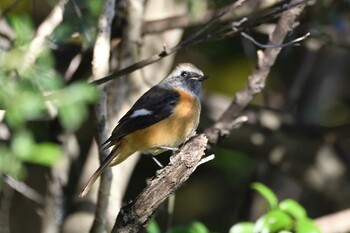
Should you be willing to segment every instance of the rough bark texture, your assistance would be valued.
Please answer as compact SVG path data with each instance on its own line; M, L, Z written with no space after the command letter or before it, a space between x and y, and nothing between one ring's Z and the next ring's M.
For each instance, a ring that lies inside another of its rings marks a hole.
M112 232L115 233L127 233L138 232L141 227L147 224L157 208L163 201L186 181L194 171L198 165L204 154L205 148L206 150L207 138L202 133L192 139L181 148L180 152L173 156L168 166L159 171L156 176L152 179L150 183L135 200L122 208L114 226Z

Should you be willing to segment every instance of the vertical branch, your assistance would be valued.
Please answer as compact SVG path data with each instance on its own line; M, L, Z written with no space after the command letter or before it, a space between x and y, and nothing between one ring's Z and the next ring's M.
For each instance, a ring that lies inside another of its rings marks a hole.
M103 12L99 19L99 23L98 27L99 33L98 33L94 49L92 65L93 79L106 75L109 71L111 25L115 14L114 7L115 9L115 0L106 0ZM100 186L99 188L97 204L95 212L95 218L90 232L104 232L106 228L106 216L108 203L108 199L111 185L112 174L109 168L101 176ZM101 88L100 98L95 107L96 135L98 144L99 144L108 138L108 133L106 125L107 115L107 90L105 84ZM101 162L108 156L108 152L99 150L99 158Z

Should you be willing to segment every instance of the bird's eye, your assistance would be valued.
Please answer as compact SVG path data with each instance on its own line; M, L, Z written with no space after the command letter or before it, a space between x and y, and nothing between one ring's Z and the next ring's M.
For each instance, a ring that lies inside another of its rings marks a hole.
M184 71L182 71L180 75L182 76L180 77L187 77L188 76L188 72Z

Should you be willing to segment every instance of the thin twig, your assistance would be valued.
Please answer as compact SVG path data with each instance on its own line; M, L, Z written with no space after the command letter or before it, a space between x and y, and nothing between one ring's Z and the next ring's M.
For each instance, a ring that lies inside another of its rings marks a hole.
M207 156L200 160L198 164L197 163L197 167L214 159L216 157L214 156L216 155L212 154L208 156Z
M9 175L7 174L3 174L3 178L6 183L12 188L27 198L42 206L44 205L45 199L43 196L33 189L24 183L15 179Z
M196 43L196 38L202 34L206 29L217 21L223 16L227 13L227 11L223 11L216 15L211 19L197 32L192 36L190 38L186 39L175 46L169 49L165 49L157 54L154 55L141 61L137 62L132 65L127 67L112 74L97 80L94 80L92 83L99 85L103 83L107 82L116 78L130 73L146 66L154 63L160 60L165 57L170 55L178 51ZM237 3L230 7L231 11L232 10L239 7L244 1L245 0L239 0Z
M43 51L45 42L47 37L53 33L53 32L63 20L64 9L69 0L60 0L55 6L52 10L47 18L41 23L36 32L35 39L34 37L30 44L28 51L27 51L25 56L23 65L21 70L24 72L30 67L34 64L37 58L40 54Z
M214 10L210 9L206 12L202 13L199 17L191 17L191 15L187 13L185 14L162 19L147 21L143 23L142 30L143 35L148 34L163 32L167 30L178 28L185 28L199 26L205 24L209 19L223 11L229 7L225 6L224 8ZM231 10L223 17L219 19L218 23L224 23L234 21L242 17L249 15L252 11L250 5L254 4L260 1L250 1L248 0L246 5L250 7L242 8L238 10ZM273 8L277 6L284 5L289 1L287 0L278 0L274 1L269 1L264 4L264 9L259 9L259 11L268 9ZM235 2L231 5L236 4Z
M228 108L214 125L206 130L205 132L208 137L211 144L216 144L221 137L227 135L232 130L233 126L232 124L242 111L254 97L264 89L265 85L266 79L281 49L280 47L275 48L268 48L263 52L258 50L258 59L257 66L253 72L248 78L248 82L241 92L237 92L234 99ZM299 7L295 7L284 12L278 22L274 31L270 37L269 45L270 43L275 45L282 44L287 35L295 26L296 19L304 8L306 5L296 5ZM295 5L301 2L300 1L292 0L290 5Z
M231 37L244 30L246 30L249 28L255 27L273 18L285 11L299 6L304 4L310 0L303 0L294 3L289 4L282 8L269 13L247 21L243 23L237 30L232 30L232 25L223 30L222 27L215 31L203 34L205 30L200 30L201 33L196 33L196 37L191 36L191 40L186 39L175 46L166 50L164 50L152 56L140 61L133 64L114 73L99 79L92 81L93 84L99 85L117 78L133 72L144 67L154 63L176 52L194 45L203 42L220 40ZM208 24L212 25L212 24L221 18L215 16L215 21L209 20ZM231 7L231 10L238 9L238 4L235 8ZM221 12L220 16L222 17L225 15ZM230 30L229 32L225 32L225 30ZM205 29L207 27L204 25Z
M292 45L298 45L297 43L301 41L306 39L310 34L309 32L304 35L286 43L279 45L263 44L255 40L255 39L244 32L241 32L241 34L242 36L261 48L283 48Z

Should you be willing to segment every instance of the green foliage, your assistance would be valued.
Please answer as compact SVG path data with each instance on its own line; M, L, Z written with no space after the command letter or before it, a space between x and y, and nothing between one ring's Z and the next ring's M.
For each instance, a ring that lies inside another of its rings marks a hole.
M276 208L278 204L278 200L276 196L271 189L270 189L264 185L260 183L254 183L251 185L252 189L253 189L258 192L261 196L263 196L266 201L268 202L270 210Z
M160 229L158 223L153 219L152 219L147 226L147 232L150 233L160 233Z
M192 223L188 226L184 226L173 228L168 231L168 233L210 233L210 232L206 226L202 223L197 221ZM155 220L153 220L148 224L147 228L147 232L150 233L159 233L160 231L160 229L158 225Z
M276 196L271 189L260 183L254 183L250 186L261 195L268 203L268 212L262 216L255 222L241 222L234 225L230 228L229 233L321 233L319 229L312 220L308 217L305 209L297 202L291 199L286 199L279 203ZM194 222L188 226L185 226L173 228L168 231L170 233L210 233L207 227L201 222ZM147 227L147 233L160 233L161 231L156 221L152 220Z
M320 233L320 231L311 219L307 217L306 211L300 204L293 200L287 199L279 203L277 198L275 194L269 188L264 185L260 183L253 183L252 188L258 192L267 202L269 206L269 211L258 219L255 223L249 223L245 222L236 224L231 228L229 233L254 233L258 232L267 233L287 232L304 233Z
M11 25L16 35L16 38L11 49L7 50L0 50L0 108L4 111L5 115L2 123L11 135L0 143L0 173L7 173L16 177L23 175L21 162L28 162L48 166L50 166L57 162L62 156L63 152L59 144L48 141L42 141L38 142L33 132L29 129L28 125L33 121L49 121L53 120L57 117L64 130L69 131L75 131L86 117L88 112L88 104L92 103L97 99L98 95L97 89L92 85L82 82L76 82L66 86L64 80L56 71L54 66L55 60L51 52L48 48L43 48L36 60L34 64L26 65L29 45L33 37L34 33L33 25L29 17L23 16L15 16L10 18Z
M210 233L210 232L207 228L203 223L197 221L192 223L188 226L184 227L178 227L170 230L169 233Z

